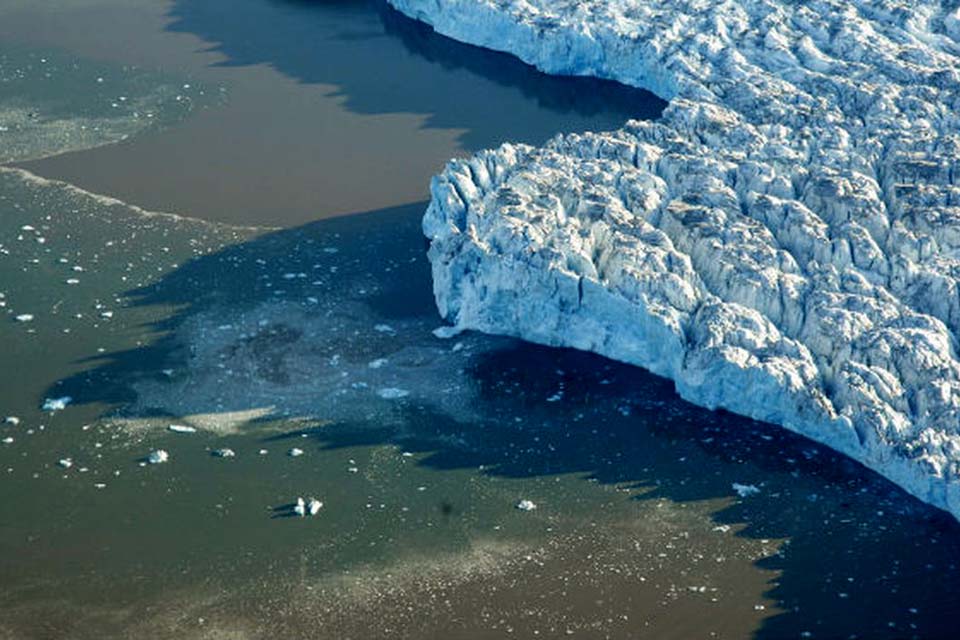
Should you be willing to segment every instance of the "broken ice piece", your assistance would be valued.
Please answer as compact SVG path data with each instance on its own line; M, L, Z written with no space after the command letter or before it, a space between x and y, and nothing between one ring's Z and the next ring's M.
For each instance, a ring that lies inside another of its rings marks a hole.
M195 433L197 429L191 426L183 425L172 424L168 426L168 430L172 432L184 434Z
M742 498L759 494L760 490L757 486L742 484L734 482L732 485L732 489Z
M316 515L320 510L323 506L322 502L312 497L307 503L307 507L308 513L312 516Z
M20 314L15 317L15 321L23 323L28 322L34 320L34 315L30 314Z
M295 448L291 448L288 452L289 457L296 457L300 456L304 454L304 452L301 448L293 447Z
M71 458L70 457L59 459L57 464L62 468L67 469L73 466L73 462Z
M20 418L16 416L8 416L4 418L4 423L12 426L16 426L20 424Z
M532 501L527 499L523 499L518 502L516 506L517 509L523 511L532 511L536 509L537 505Z
M298 497L295 504L293 508L294 513L303 518L306 514L306 506L305 502L302 497Z
M65 409L67 405L72 402L72 397L68 396L64 396L59 398L46 398L41 408L43 410L52 412Z
M214 457L227 458L235 457L235 453L232 449L228 448L219 448L221 449L216 449L211 452Z
M168 452L162 449L158 449L153 451L148 455L147 460L150 464L159 464L168 462L169 458Z
M382 388L377 393L382 399L399 399L408 396L409 392L403 389L391 387L389 388Z
M432 332L435 337L439 339L448 339L460 334L464 330L454 326L442 326L433 330Z

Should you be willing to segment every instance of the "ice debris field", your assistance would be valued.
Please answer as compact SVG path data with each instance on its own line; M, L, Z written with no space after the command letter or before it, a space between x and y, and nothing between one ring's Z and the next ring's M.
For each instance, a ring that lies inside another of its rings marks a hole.
M620 131L558 136L541 148L510 144L450 163L434 181L423 227L429 239L436 300L442 315L457 328L517 336L535 342L590 350L670 377L685 400L779 424L839 450L889 478L920 498L960 517L960 368L955 337L960 325L960 11L954 2L883 0L789 2L766 0L388 0L399 10L460 41L508 52L548 73L599 76L650 90L671 102L658 122L629 121Z

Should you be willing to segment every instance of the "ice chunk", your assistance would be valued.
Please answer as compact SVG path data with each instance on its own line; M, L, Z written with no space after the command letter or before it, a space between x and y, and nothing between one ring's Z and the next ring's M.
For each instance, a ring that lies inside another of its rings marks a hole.
M162 449L157 449L149 453L147 460L150 464L160 464L168 462L169 458L169 455L167 451Z
M23 323L30 322L34 320L34 314L20 314L15 317L15 321Z
M532 511L537 509L537 505L533 501L526 499L524 499L519 501L516 505L516 509L523 511Z
M193 427L185 425L172 424L168 426L168 430L172 432L183 434L188 434L195 433L197 430Z
M312 516L316 515L320 511L324 503L314 498L310 498L307 504L307 512Z
M20 424L20 418L16 416L8 416L4 418L4 423L12 426L16 426Z
M759 494L760 490L757 486L738 483L732 483L732 488L741 498L748 497Z
M298 497L294 505L293 510L296 515L303 517L306 515L306 503L302 497Z
M228 448L220 448L214 450L211 452L214 457L226 458L230 458L235 457L236 453L232 449Z
M403 398L409 395L408 391L398 388L391 387L379 389L377 393L379 397L390 400Z
M72 402L72 398L69 396L65 396L58 398L49 398L45 399L41 407L42 410L52 412L63 410Z
M301 456L305 453L302 449L295 447L292 448L287 451L289 457L297 457Z

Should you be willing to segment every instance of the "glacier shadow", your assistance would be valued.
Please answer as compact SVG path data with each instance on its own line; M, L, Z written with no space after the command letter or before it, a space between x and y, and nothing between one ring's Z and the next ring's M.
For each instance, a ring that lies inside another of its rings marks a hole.
M425 116L424 127L461 130L460 143L467 152L492 147L506 141L540 144L557 133L616 129L629 119L656 119L667 103L649 92L610 81L586 77L561 77L544 74L509 55L464 44L435 33L429 26L404 16L379 0L176 0L169 12L168 30L193 34L212 44L209 49L224 56L223 66L267 65L300 83L332 86L330 95L341 99L346 110L363 115L418 114Z
M806 630L818 637L905 637L949 637L960 621L960 600L954 588L960 578L960 526L947 515L916 500L891 483L853 461L777 427L691 405L678 398L670 382L642 370L590 354L491 338L497 346L474 357L463 374L476 389L470 421L419 401L400 403L401 425L349 419L318 429L307 427L276 435L251 430L244 437L275 442L296 438L301 447L330 450L367 445L395 444L420 455L419 464L438 473L483 467L483 473L506 478L529 478L576 474L588 481L631 486L636 500L665 500L707 512L717 527L731 526L731 534L751 540L788 540L784 553L755 560L758 566L780 574L767 593L784 611L765 620L756 638L797 637ZM74 397L76 404L97 403L123 408L137 399L136 383L163 377L163 368L189 368L197 345L184 342L182 329L202 316L226 319L266 304L298 304L316 291L303 279L286 281L282 296L256 276L266 265L273 274L308 272L324 255L335 262L342 287L326 291L348 303L350 282L376 277L376 289L362 298L372 314L368 322L437 324L419 222L424 202L267 233L188 261L153 284L128 292L133 305L180 309L151 328L163 336L143 347L106 354L49 392ZM735 482L759 486L761 494L736 500L730 486ZM442 513L457 514L463 505L447 495ZM333 242L340 249L332 258L322 249ZM263 422L284 419L282 413L260 417ZM164 415L162 411L139 410L145 416ZM550 401L562 389L562 400ZM217 413L213 403L203 410Z

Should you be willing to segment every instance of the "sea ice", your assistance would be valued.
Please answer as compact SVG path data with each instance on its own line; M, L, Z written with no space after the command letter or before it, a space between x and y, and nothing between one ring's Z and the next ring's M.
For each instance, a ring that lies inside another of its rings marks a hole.
M884 475L922 499L960 517L960 175L960 8L938 0L648 0L388 0L398 9L461 41L509 52L549 73L600 76L651 90L671 102L657 122L630 121L619 131L558 136L539 149L513 143L452 162L431 183L431 201L423 220L439 310L455 331L471 329L593 351L672 378L680 395L695 403L773 422L835 448Z

